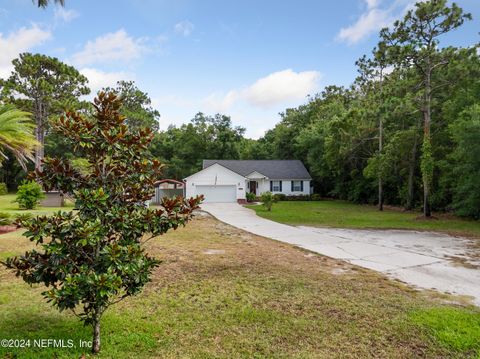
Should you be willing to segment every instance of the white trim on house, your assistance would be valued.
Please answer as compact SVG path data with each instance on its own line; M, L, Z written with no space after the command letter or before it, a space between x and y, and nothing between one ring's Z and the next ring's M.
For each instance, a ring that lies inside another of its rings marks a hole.
M253 171L253 172L247 175L246 178L253 179L268 179L268 177L256 171Z

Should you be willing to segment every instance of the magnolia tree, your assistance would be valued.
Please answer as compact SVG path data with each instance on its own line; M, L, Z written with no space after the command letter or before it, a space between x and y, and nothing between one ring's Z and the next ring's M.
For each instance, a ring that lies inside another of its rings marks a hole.
M53 124L53 129L73 143L79 153L88 160L88 170L80 172L74 169L68 160L45 158L43 170L36 170L31 177L41 183L46 190L53 189L72 194L75 200L75 210L71 212L58 212L51 216L43 216L22 220L20 224L28 230L24 235L37 244L37 248L18 257L8 258L4 264L28 283L42 283L48 287L43 293L46 299L61 311L71 309L85 324L93 326L93 341L92 352L97 353L100 349L100 322L102 315L112 304L138 293L149 280L152 272L159 262L146 254L143 244L150 239L186 224L201 201L201 197L186 199L180 198L164 199L159 208L146 208L145 203L154 195L154 183L161 173L162 165L150 155L148 148L154 134L148 129L132 133L126 126L124 117L119 113L121 103L114 94L100 93L94 104L96 115L91 119L76 113L68 113Z

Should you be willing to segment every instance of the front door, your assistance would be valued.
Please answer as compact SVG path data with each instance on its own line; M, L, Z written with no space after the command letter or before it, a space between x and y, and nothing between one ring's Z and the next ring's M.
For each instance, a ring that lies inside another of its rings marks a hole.
M249 188L250 192L256 195L257 184L256 181L250 181Z

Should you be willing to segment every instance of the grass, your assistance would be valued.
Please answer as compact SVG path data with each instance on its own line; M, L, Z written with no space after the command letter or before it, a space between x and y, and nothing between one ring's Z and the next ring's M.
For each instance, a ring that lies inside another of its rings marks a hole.
M407 212L386 209L382 212L378 211L375 206L353 204L348 202L340 201L283 201L274 204L270 213L261 205L253 205L248 207L254 209L259 216L279 222L294 225L304 225L326 227L347 228L402 229L436 231L457 235L461 235L480 238L480 221L466 220L451 216L439 216L438 219L426 220L418 219L419 213Z
M439 307L415 311L410 314L413 321L419 325L427 329L439 344L450 350L473 354L480 353L480 314L476 311L472 312L471 310L463 308Z
M67 211L73 208L73 204L67 201L65 207L42 207L40 206L32 210L25 210L19 209L18 203L13 202L16 198L16 194L8 194L4 195L0 195L0 212L9 213L13 217L20 214L30 213L34 215L41 215L50 214L57 211L62 210Z
M442 322L442 309L454 308L443 304L429 292L417 292L374 272L235 229L208 217L200 217L185 227L148 243L148 251L164 261L142 293L117 304L105 314L102 328L103 348L98 358L342 358L380 357L387 358L424 357L463 357L474 355L473 346L444 346L431 328L437 325L450 326L462 335L464 328L462 322ZM73 315L56 311L41 298L41 286L30 287L0 266L0 338L36 339L43 338L60 339L91 340L90 328L84 328ZM68 349L40 348L12 349L0 348L0 357L47 358L91 357L87 350L77 347ZM31 244L17 232L0 235L0 253L19 254L30 248ZM429 320L428 310L439 310L434 325ZM465 319L479 316L477 309L467 309Z

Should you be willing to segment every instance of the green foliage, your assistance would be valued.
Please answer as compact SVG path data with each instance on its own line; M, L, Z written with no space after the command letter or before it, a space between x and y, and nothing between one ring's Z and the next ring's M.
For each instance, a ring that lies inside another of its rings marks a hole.
M32 1L37 3L37 6L42 8L46 8L50 2L49 0L32 0ZM64 6L65 2L65 0L54 0L55 5L56 4L59 4L60 6Z
M0 88L2 88L2 96L9 102L16 104L18 108L32 113L37 127L36 138L40 145L36 147L35 156L35 162L38 169L41 165L41 160L44 156L44 137L49 124L49 117L53 115L59 115L67 108L80 108L79 97L91 93L86 85L88 81L77 69L60 61L56 58L40 54L22 53L19 58L12 60L13 72L7 80L0 80Z
M30 213L22 213L24 214L19 214L15 216L15 223L21 225L21 223L26 223L33 218L33 215Z
M164 173L166 177L181 179L201 169L203 159L240 159L240 151L243 141L244 128L233 126L230 117L218 114L212 117L199 112L188 124L184 124L179 128L172 126L166 131L158 134L155 138L153 142L151 151L156 157L164 160L167 167Z
M312 194L310 197L312 201L321 201L322 199L321 195L319 194Z
M40 201L44 196L41 186L37 182L33 181L23 181L21 185L18 188L15 203L16 201L21 209L34 209L38 205Z
M432 148L430 136L425 135L422 146L421 164L420 165L422 176L424 186L430 187L433 179L434 161L432 155Z
M155 132L159 130L159 123L160 113L151 106L151 100L147 93L143 92L137 87L133 81L117 81L117 87L113 89L108 87L101 90L106 93L111 92L115 93L122 101L122 107L119 112L126 117L125 123L133 130L137 130L145 128L149 128Z
M451 125L450 129L456 146L453 152L449 157L450 161L448 165L451 169L453 197L453 206L457 214L480 219L480 118L480 105L477 104L472 106L463 112L459 120Z
M462 352L474 352L480 356L480 313L476 310L446 307L435 307L412 312L410 316L414 323L423 327L428 330L438 344L451 350Z
M84 158L75 158L71 159L71 164L74 169L84 175L86 175L90 172L92 167L88 159Z
M149 280L153 270L160 262L147 254L143 246L146 241L187 223L201 199L165 198L159 208L151 209L143 205L154 195L154 183L159 178L163 165L157 160L153 159L148 149L154 134L150 129L131 132L119 111L121 103L114 94L100 93L93 103L97 113L91 118L70 111L52 124L53 129L69 140L77 152L81 150L91 169L88 174L77 171L67 159L45 158L43 170L37 170L31 175L47 190L55 189L74 196L76 211L58 212L50 216L39 216L32 219L21 219L20 224L28 230L24 234L39 247L22 255L8 259L5 264L28 283L42 283L49 288L43 292L45 299L61 311L68 309L74 311L85 325L93 326L93 353L100 351L100 320L103 314L112 304L138 293Z
M8 189L6 183L0 182L0 195L4 195L8 193Z
M269 191L262 193L260 199L263 205L267 210L267 211L271 211L273 204L278 201L277 200L273 194Z
M274 199L277 201L283 201L287 200L287 196L286 195L281 193L276 193L278 194L274 194Z
M9 225L12 223L11 215L9 213L1 212L0 213L0 226L4 226Z
M35 125L30 118L31 114L17 109L11 105L0 105L0 157L6 158L6 154L2 151L5 149L12 153L19 163L25 169L28 160L33 160L32 152L38 144L33 133Z
M254 202L256 200L256 196L255 194L251 192L247 192L246 195L247 202Z

